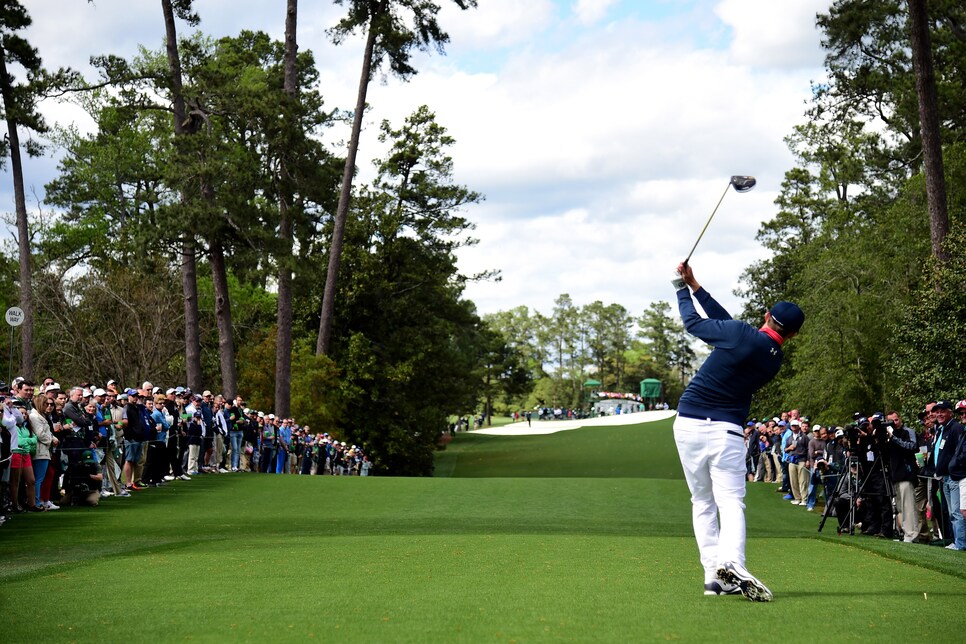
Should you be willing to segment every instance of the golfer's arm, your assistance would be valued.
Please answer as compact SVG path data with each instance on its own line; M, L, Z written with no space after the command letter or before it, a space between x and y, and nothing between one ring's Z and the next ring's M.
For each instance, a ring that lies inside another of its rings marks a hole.
M703 288L699 287L693 294L710 319L721 320L731 320L732 316Z

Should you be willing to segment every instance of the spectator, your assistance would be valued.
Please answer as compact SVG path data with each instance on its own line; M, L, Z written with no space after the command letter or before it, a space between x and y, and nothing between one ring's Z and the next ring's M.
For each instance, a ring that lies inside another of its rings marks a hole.
M203 433L203 415L201 411L195 411L189 423L187 432L188 446L188 475L193 476L199 474L199 460L202 448L204 444Z
M904 542L912 542L917 538L919 530L919 517L916 509L915 486L918 480L918 468L915 458L917 447L915 432L904 424L899 412L893 411L886 416L889 422L887 433L889 438L886 445L888 454L890 477L893 483L896 507L900 516Z
M36 452L32 459L32 465L35 483L35 505L46 510L58 510L59 506L51 502L49 496L49 487L44 491L44 484L51 457L51 447L57 445L60 441L53 435L53 426L50 416L55 405L54 401L43 394L38 394L33 400L33 408L28 415L28 420L31 430L37 441Z
M949 401L941 400L933 406L936 428L936 434L930 455L933 475L942 479L942 501L944 516L948 517L954 541L946 547L953 550L966 550L966 518L959 512L960 500L959 482L950 476L949 465L962 439L963 427L953 417L952 405Z
M36 494L31 455L36 452L37 439L27 427L26 410L27 404L19 398L6 398L4 402L2 423L11 436L10 448L11 452L9 489L10 499L14 512L35 511L45 511L35 502ZM20 492L21 484L25 485L24 505L20 506Z

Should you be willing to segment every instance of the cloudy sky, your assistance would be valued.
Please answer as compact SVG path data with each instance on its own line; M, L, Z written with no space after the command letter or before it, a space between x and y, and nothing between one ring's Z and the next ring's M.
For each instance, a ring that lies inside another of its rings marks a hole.
M372 84L359 161L363 179L371 176L369 160L378 155L377 125L385 117L396 123L425 103L457 141L452 151L458 181L485 195L486 201L469 212L479 244L460 253L460 266L467 275L496 268L503 279L470 285L467 294L483 313L524 305L548 314L557 295L568 292L577 304L621 302L635 316L655 300L672 300L671 274L690 249L732 174L756 175L759 187L747 194L729 193L691 261L698 279L735 314L741 303L732 293L745 266L765 255L754 237L760 223L774 215L774 199L792 159L782 140L802 120L811 82L824 79L823 57L814 14L826 10L830 0L479 0L479 8L461 13L450 0L442 0L441 24L452 38L445 55L420 55L414 60L420 73L406 84L394 78ZM89 56L111 53L130 57L140 44L156 50L164 43L160 3L155 0L24 0L34 22L27 36L49 67L68 65L90 74ZM298 45L315 53L327 105L347 109L353 106L362 52L361 37L336 48L324 33L345 11L328 0L300 1ZM282 38L285 0L196 0L202 31L213 36L234 35L242 29L260 29ZM43 185L56 171L53 159L29 160L26 169L31 208L42 206ZM90 128L83 115L67 104L44 105L50 119ZM14 210L9 177L2 178L0 212Z

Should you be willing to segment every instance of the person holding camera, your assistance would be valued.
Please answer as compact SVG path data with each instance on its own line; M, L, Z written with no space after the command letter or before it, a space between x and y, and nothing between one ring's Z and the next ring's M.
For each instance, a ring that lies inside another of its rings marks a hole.
M918 468L915 458L917 443L915 431L904 424L900 414L894 410L887 414L886 432L888 437L885 444L889 460L888 465L902 528L904 542L912 543L917 537L919 532L919 517L916 507L915 487L918 481Z
M863 512L862 525L862 534L891 539L894 533L894 524L891 499L887 482L886 468L888 464L888 457L886 445L888 438L883 416L877 412L870 418L860 417L857 422L857 438L855 445L861 479L861 495ZM891 476L887 481L891 483Z

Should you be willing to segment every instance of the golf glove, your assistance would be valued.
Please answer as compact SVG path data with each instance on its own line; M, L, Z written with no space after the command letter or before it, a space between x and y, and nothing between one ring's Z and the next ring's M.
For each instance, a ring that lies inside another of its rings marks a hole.
M686 288L686 283L682 276L678 276L671 280L672 285L676 290L680 290Z

